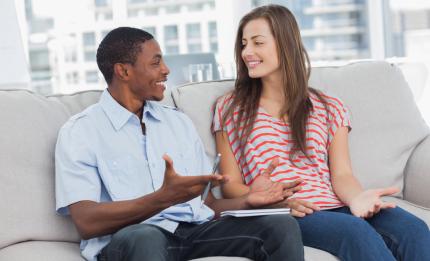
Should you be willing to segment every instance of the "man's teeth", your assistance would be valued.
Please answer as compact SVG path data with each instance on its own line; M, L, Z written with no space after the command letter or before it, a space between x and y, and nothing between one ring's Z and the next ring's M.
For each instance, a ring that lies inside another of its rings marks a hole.
M156 82L157 85L164 86L165 84L165 82Z

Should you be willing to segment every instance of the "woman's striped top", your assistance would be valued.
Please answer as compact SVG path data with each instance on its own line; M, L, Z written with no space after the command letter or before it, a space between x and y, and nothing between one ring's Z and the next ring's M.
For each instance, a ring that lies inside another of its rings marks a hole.
M313 105L306 128L306 147L308 158L300 151L296 153L291 160L290 156L292 149L291 132L289 124L270 115L260 106L249 138L245 146L244 156L240 147L232 117L228 118L225 124L221 127L221 121L232 99L231 94L219 98L216 104L212 128L212 132L221 131L227 132L231 148L244 178L245 184L250 185L259 174L266 169L274 158L278 157L280 163L270 176L273 181L288 182L300 178L304 181L301 190L292 197L312 202L322 209L336 208L343 205L334 192L331 184L328 160L328 148L338 128L342 126L350 128L350 120L348 110L340 99L325 94L321 94L326 101L327 109L319 98L311 93L310 98ZM237 107L233 114L236 122L238 112Z

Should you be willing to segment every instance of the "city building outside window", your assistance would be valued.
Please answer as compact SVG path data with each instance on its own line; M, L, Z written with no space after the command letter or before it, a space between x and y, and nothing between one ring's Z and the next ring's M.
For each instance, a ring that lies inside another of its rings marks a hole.
M86 83L97 83L99 81L98 72L99 71L88 71L85 73L85 77Z
M151 26L147 27L142 27L142 29L154 36L155 39L157 39L156 28L157 27Z
M87 80L96 78L87 77L87 72L97 71L96 52L98 44L110 30L119 26L129 26L141 28L154 35L165 55L212 52L215 56L221 77L234 77L235 71L232 52L236 26L241 16L252 8L267 4L279 4L288 7L294 14L299 24L303 41L314 66L340 64L361 59L385 59L397 63L418 62L424 64L430 72L430 1L426 0L239 0L230 1L218 0L76 0L71 3L52 0L25 0L25 16L27 23L27 29L23 29L27 43L32 82L35 91L70 92L93 88L103 88L102 81L98 76L100 86L93 83L86 84ZM411 82L411 86L420 84ZM52 88L44 88L50 84ZM64 40L65 35L70 39ZM42 2L46 3L44 8Z
M96 42L95 33L93 32L87 32L83 33L83 45L86 46L95 46Z

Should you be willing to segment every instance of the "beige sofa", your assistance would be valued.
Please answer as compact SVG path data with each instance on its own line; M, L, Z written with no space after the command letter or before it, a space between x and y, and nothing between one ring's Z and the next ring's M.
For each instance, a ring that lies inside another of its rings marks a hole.
M0 96L0 261L7 260L19 261L28 260L40 261L53 260L81 260L79 249L79 236L70 219L57 215L54 210L54 149L58 130L68 118L98 100L101 91L89 91L68 95L60 95L45 97L23 90L1 90ZM314 68L311 78L311 86L321 89L339 97L348 105L352 115L352 131L350 135L350 146L354 172L366 188L398 185L403 190L397 197L389 199L420 217L430 226L430 130L421 117L414 102L411 92L398 68L385 62L362 62L339 67ZM232 88L234 82L228 80L184 85L167 94L163 102L177 107L189 115L195 124L205 144L207 154L212 158L215 154L213 137L210 132L211 116L211 106L216 98ZM329 254L315 249L305 248L306 260L338 260ZM232 258L217 258L208 258L215 260L232 260Z

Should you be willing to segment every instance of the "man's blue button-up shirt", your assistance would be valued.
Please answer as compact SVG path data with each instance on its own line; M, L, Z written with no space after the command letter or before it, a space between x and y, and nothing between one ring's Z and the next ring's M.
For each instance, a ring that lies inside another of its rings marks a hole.
M176 172L181 175L196 175L209 174L211 170L210 163L205 154L202 143L191 121L186 115L171 108L149 101L145 103L142 119L146 128L146 135L142 134L141 121L137 116L123 107L105 90L98 103L91 106L82 112L72 117L60 130L55 153L56 169L56 208L59 214L69 215L68 206L76 202L86 200L98 202L120 201L137 198L153 192L160 188L164 180L165 163L161 156L166 153L172 158ZM214 212L205 205L201 206L200 196L187 202L173 206L142 222L159 226L174 233L179 221L197 223L203 223L213 218ZM104 246L109 243L111 236L109 235L88 240L82 240L81 245L82 255L88 260L93 261Z

